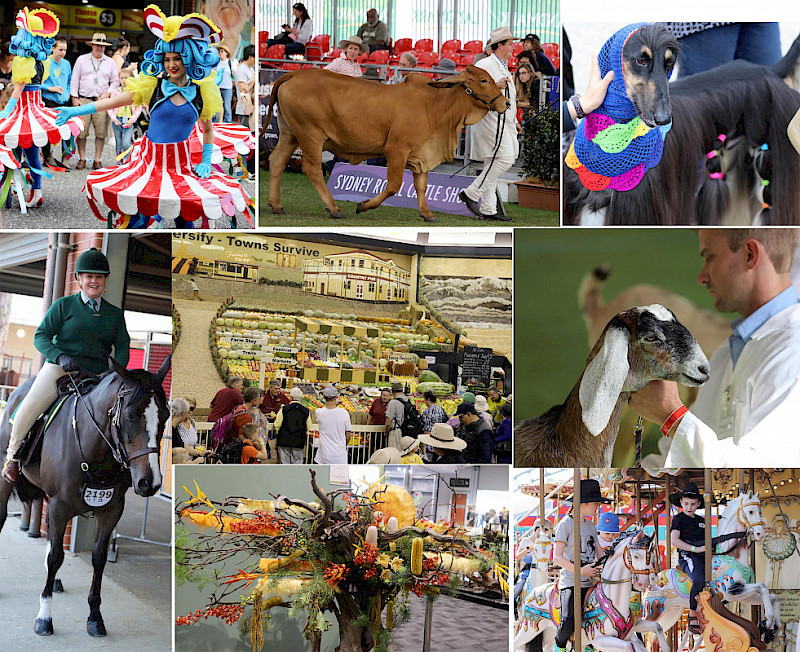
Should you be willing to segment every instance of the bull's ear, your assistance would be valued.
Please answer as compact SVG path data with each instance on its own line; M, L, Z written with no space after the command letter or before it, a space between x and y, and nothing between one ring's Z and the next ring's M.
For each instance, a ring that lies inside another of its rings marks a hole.
M445 80L433 81L428 82L428 85L438 88L449 88L460 85L463 81L460 75L456 75Z
M171 361L171 354L165 358L156 374L155 373L157 384L161 385L169 370Z

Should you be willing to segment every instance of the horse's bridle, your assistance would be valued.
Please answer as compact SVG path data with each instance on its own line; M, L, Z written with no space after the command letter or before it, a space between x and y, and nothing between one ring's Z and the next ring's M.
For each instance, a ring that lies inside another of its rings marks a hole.
M759 525L763 525L763 518L757 523L750 523L744 508L751 505L756 505L760 506L760 502L757 500L744 503L740 504L737 510L737 521L747 530L751 529ZM744 521L742 517L742 516L744 516Z
M652 571L650 568L654 539L649 539L645 545L636 544L632 541L628 545L623 552L623 562L627 570L631 571L631 575L623 579L617 580L611 580L600 577L597 582L604 584L622 584L633 579L637 575L650 575ZM631 548L641 549L645 549L646 555L645 560L648 567L646 570L638 570L633 567ZM602 561L604 562L613 555L614 546ZM635 534L630 536L636 536Z

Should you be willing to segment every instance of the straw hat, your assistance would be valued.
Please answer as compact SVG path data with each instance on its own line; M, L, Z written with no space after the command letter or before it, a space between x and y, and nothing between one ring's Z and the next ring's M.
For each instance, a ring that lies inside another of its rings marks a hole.
M113 44L106 40L106 34L97 32L93 34L90 44L97 45L110 46Z
M482 395L477 395L474 403L475 411L479 413L484 412L489 412L489 406L486 398Z
M417 438L409 436L404 436L401 440L401 455L405 456L409 454L413 451L419 446L420 442Z
M430 435L422 434L417 437L420 442L435 448L444 449L448 449L460 451L466 448L467 444L462 438L455 437L453 428L447 424L441 423L436 423L432 429Z
M390 447L375 450L368 462L370 464L401 464L401 454L396 448Z
M486 43L484 50L488 55L491 51L491 45L508 40L521 40L514 37L512 33L508 27L500 27L492 31L489 38Z
M362 54L366 53L369 49L367 45L362 41L361 37L357 36L352 36L348 39L342 40L339 43L339 48L344 51L347 45L351 43L359 46Z

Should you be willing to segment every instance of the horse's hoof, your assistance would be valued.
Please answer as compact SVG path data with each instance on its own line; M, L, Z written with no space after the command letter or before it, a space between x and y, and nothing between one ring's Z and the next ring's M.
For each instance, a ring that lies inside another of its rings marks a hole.
M334 219L345 219L345 215L339 210L335 210L337 211L331 211L330 213L330 217ZM357 212L359 212L358 210L357 208Z
M106 629L102 620L98 621L87 621L87 633L92 637L103 637L107 635Z
M421 215L421 216L426 223L433 223L437 222L437 219L433 216L427 217L423 215Z
M54 634L52 619L41 619L37 618L35 622L34 631L36 635L43 636L48 636Z
M57 578L54 581L53 587L52 591L55 593L63 593L64 591L63 585L61 580Z

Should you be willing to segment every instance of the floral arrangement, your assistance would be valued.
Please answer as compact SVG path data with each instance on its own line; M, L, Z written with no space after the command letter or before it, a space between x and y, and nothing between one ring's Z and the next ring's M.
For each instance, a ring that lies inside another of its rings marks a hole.
M176 619L178 625L191 625L202 618L216 617L231 625L238 622L242 633L249 636L255 652L261 651L272 608L287 608L291 617L305 620L303 633L313 651L318 651L331 614L338 620L341 652L388 651L394 629L410 619L410 594L434 598L443 592L453 593L466 582L482 587L497 587L507 595L507 543L476 541L463 528L447 522L435 523L417 518L413 498L401 487L376 483L360 495L344 489L327 493L316 484L315 471L309 468L312 489L318 501L310 503L281 496L269 501L232 496L221 502L209 499L196 484L188 500L176 508L181 521L176 530L176 580L216 583L207 607ZM225 575L218 566L236 563L236 573ZM193 523L201 527L201 534L191 534L185 523Z

